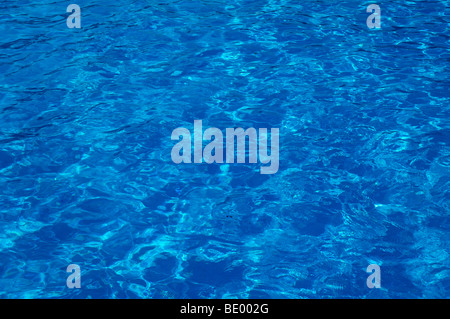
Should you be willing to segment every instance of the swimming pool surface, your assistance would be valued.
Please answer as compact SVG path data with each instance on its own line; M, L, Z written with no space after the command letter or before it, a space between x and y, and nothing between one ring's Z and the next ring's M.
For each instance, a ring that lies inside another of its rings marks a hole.
M450 298L450 271L450 1L415 1L183 0L171 1L129 0L17 1L1 0L0 13L0 298ZM279 171L270 175L260 174L260 164L176 164L171 161L172 131L179 126L192 130L194 120L203 120L203 128L280 128ZM366 7L373 2L381 7L381 29L368 29ZM66 284L68 264L80 265L82 289L69 289ZM368 289L366 267L372 263L381 266L381 288ZM81 7L81 28L67 28L67 4L76 3Z

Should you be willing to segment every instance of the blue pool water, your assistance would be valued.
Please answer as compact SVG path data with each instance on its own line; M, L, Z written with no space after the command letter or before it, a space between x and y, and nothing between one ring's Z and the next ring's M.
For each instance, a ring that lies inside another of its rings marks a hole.
M450 298L450 220L450 1L362 1L234 0L118 1L95 0L51 1L1 0L0 13L0 298ZM272 175L259 174L260 164L173 164L171 132L178 127L193 128L193 120L202 120L204 128L280 128L279 172ZM66 7L70 2L81 6L81 29L68 29ZM373 2L381 6L381 29L368 29L366 7ZM66 284L68 264L80 265L82 289L69 289ZM381 266L381 288L369 289L366 284L368 264Z

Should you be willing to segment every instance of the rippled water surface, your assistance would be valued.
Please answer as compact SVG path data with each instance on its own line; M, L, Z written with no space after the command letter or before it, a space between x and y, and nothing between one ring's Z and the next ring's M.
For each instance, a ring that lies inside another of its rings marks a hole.
M450 184L450 1L381 1L381 30L370 30L366 25L368 1L220 0L134 1L74 0L81 8L82 29L69 29L66 24L68 1L0 1L0 298L441 298L450 298L449 238ZM204 127L280 128L280 169L275 175L260 175L259 164L173 164L171 132L180 125L191 130L195 119L202 119ZM81 269L81 289L66 288L67 265L76 263ZM381 290L366 287L368 264L381 265Z

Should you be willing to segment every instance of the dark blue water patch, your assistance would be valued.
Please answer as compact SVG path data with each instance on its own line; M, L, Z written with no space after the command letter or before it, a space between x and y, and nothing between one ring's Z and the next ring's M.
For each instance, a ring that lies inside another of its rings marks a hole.
M171 196L167 196L166 193L157 193L143 199L142 202L145 206L151 209L156 209L157 207L162 205L166 203L170 197ZM168 205L170 209L170 207L173 205ZM178 195L175 190L176 195L174 196Z
M113 236L105 240L104 239L103 250L107 256L105 256L103 261L105 264L109 264L120 259L124 259L127 255L129 250L133 247L133 243L132 238L130 233L128 233L128 240L124 240L121 236ZM130 231L130 229L127 230Z
M14 161L14 157L6 152L5 151L1 151L0 154L0 169L3 168L7 167L13 163Z
M240 219L240 223L241 227L240 228L241 232L250 235L254 235L263 232L270 225L272 221L272 217L268 215L257 216L247 215L245 216L244 216Z
M70 240L77 231L73 228L64 223L59 223L52 226L52 230L54 233L56 238L61 241L65 241Z
M185 272L190 273L189 280L194 282L201 283L210 284L215 283L222 284L228 283L234 281L241 281L245 269L239 266L235 267L231 265L230 261L213 262L203 261L199 261L194 259L188 260L188 264L185 268Z
M178 263L177 258L172 256L163 254L159 256L152 262L152 267L145 270L143 278L150 282L155 282L167 279L173 275Z
M288 209L284 210L286 216L290 216L289 221L294 229L300 234L304 235L317 236L321 235L325 230L327 226L332 225L337 225L342 222L342 218L340 214L328 211L323 207L320 208L316 206L304 204L297 204Z
M419 291L415 284L411 280L411 274L416 270L401 264L393 264L383 267L383 278L388 281L384 285L388 289L392 289L395 287L399 295L405 296L419 293Z
M38 231L33 234L28 234L23 236L15 241L15 246L19 248L22 255L27 258L28 261L37 260L50 259L55 258L53 254L58 246L59 240L56 236L51 226L47 226Z
M84 210L95 213L103 213L105 214L112 213L116 211L120 210L120 203L114 201L109 199L101 198L97 198L93 199L90 199L82 202L82 203L78 206ZM103 214L101 215L98 216L104 216Z
M314 281L313 282L312 278L306 278L298 280L297 280L294 286L295 288L302 289L313 289L313 285Z
M427 221L427 226L430 227L444 231L448 231L450 227L449 218L449 217L445 215L443 216L438 216L430 217ZM448 196L447 197L448 200L450 197Z

